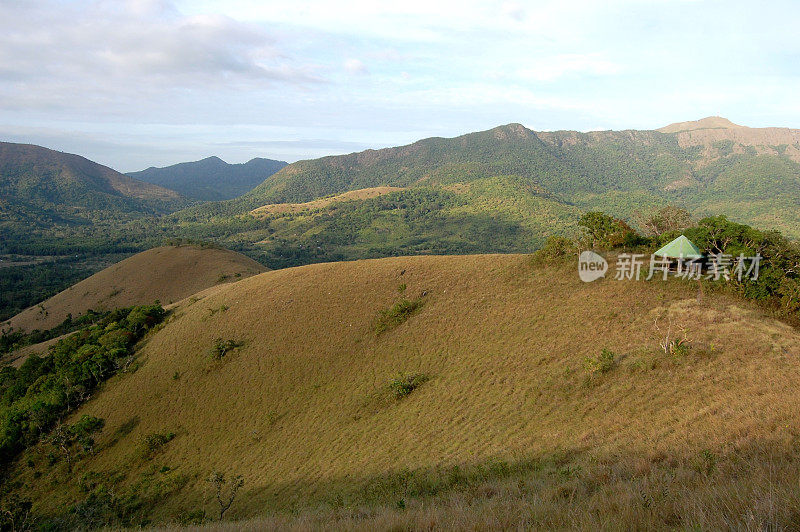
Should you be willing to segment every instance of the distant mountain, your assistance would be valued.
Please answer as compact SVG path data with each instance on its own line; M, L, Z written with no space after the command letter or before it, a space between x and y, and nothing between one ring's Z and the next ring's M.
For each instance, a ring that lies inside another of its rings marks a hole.
M602 209L629 219L636 210L668 203L680 205L697 214L725 214L744 222L779 229L800 238L800 130L781 128L750 128L737 125L721 117L710 117L699 121L674 124L658 130L637 130L582 132L570 131L534 132L517 123L454 138L429 138L404 146L296 162L276 173L241 198L224 206L227 211L238 214L267 204L307 202L324 196L373 187L443 187L501 176L515 176L548 197L582 209ZM220 211L222 206L210 205L196 210Z
M175 214L193 233L216 237L223 244L248 246L273 268L312 262L427 253L523 252L538 248L549 235L574 233L580 213L598 209L635 223L638 215L669 204L683 207L698 217L723 214L736 221L767 229L778 229L793 238L800 238L800 130L780 128L746 128L717 116L698 121L674 124L663 129L583 132L569 131L535 132L517 123L451 138L427 138L409 145L302 161L290 164L241 197L228 201L198 205ZM249 213L256 218L244 228L242 215Z
M117 220L169 212L187 205L188 201L175 191L137 180L80 156L56 151L33 145L0 142L0 229L21 229L49 228L53 225L83 225L109 219Z
M286 162L260 158L255 158L246 163L238 164L229 164L218 157L214 156L199 161L182 163L162 168L152 167L142 171L127 173L131 177L175 190L189 198L205 201L217 201L235 198L247 192L276 172L287 165Z

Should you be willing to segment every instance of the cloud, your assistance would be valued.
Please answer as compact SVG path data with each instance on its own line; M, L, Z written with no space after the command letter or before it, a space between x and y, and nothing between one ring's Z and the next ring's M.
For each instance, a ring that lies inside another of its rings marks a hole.
M345 143L393 145L432 135L453 135L509 122L521 122L536 128L647 127L719 113L745 124L799 125L797 60L800 50L794 23L800 15L800 3L779 0L770 11L741 0L722 10L717 2L658 0L461 0L386 2L355 0L344 4L309 0L0 0L0 119L8 138L24 138L30 142L60 146L131 170L215 154L232 161L259 155L290 160L356 148ZM269 144L246 146L246 139L268 139Z
M238 21L222 14L182 16L169 2L154 0L104 1L68 4L54 0L39 2L13 2L0 4L0 93L0 107L23 106L49 108L69 106L71 101L92 100L95 105L124 101L126 96L146 95L165 90L193 90L205 88L250 89L284 84L307 85L322 81L314 66L295 60L282 49L282 43L262 27Z
M358 59L350 58L345 61L344 66L345 70L351 74L365 74L369 73L368 69L364 63Z
M525 18L526 14L525 10L519 3L513 2L505 2L502 6L501 10L503 14L512 19L516 21L521 21Z

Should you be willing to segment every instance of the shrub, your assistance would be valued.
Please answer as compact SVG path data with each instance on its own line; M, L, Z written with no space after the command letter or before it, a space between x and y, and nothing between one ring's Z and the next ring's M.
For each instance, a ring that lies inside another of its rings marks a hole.
M696 468L700 472L706 475L711 475L716 469L717 464L718 460L717 456L709 449L704 449L700 452L699 459L699 463Z
M576 256L580 250L577 245L573 240L560 236L551 236L539 250L533 255L534 263L541 264L551 263L562 259L566 257Z
M595 211L584 213L577 224L584 229L586 233L591 245L603 249L613 249L621 247L629 248L643 243L644 239L639 235L624 221L607 215L601 212Z
M604 348L599 355L592 357L586 357L584 366L588 372L594 374L598 374L605 373L613 369L616 364L616 356L614 352L608 349Z
M211 357L216 360L220 360L226 356L229 352L243 345L243 342L237 342L233 340L224 340L218 337L215 341L211 349Z
M424 302L421 298L413 300L403 299L388 309L380 311L375 324L375 329L377 333L381 333L398 326L404 322L412 315L422 307Z
M389 387L395 398L399 400L405 398L420 386L430 379L427 375L420 373L409 374L399 373L389 382Z
M154 432L144 436L140 444L140 456L145 459L149 459L160 450L175 437L175 433L171 432L166 432L162 433L158 432Z
M689 353L691 347L689 341L685 339L676 339L671 342L669 346L669 351L672 357L676 359L681 359L686 357Z

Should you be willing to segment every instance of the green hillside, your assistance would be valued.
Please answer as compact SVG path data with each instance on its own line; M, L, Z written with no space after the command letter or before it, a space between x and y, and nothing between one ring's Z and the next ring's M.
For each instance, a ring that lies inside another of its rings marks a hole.
M0 143L0 190L3 206L0 225L4 230L23 227L27 230L49 227L53 225L83 225L102 220L127 219L139 216L169 212L189 203L176 192L131 178L82 157L31 145L7 143Z
M642 215L669 204L685 208L697 217L723 214L736 221L779 230L793 238L800 237L800 137L795 130L753 129L732 125L726 129L720 120L683 124L667 131L534 132L516 123L454 138L430 138L405 146L302 161L289 165L240 198L226 202L204 204L182 211L172 219L183 235L216 240L257 257L274 268L320 261L424 253L522 252L538 248L549 235L571 233L581 212L598 209L636 224ZM330 203L317 200L352 191L377 187L403 188L375 197ZM304 208L280 209L269 205L306 202Z
M81 262L110 254L137 252L173 239L212 241L244 253L272 268L326 261L417 254L528 252L538 248L550 235L573 233L581 212L600 210L638 225L642 216L666 205L682 207L697 217L726 214L731 220L780 231L793 239L800 236L800 131L774 128L750 129L717 118L674 125L658 131L534 132L516 123L454 138L429 138L404 146L290 163L238 199L198 204L173 214L154 216L141 212L166 212L163 200L159 206L75 184L67 187L83 207L57 209L40 197L43 208L30 209L25 190L16 191L3 205L2 216L4 235L0 253L70 256ZM110 202L134 203L135 211L88 210L91 205L105 205ZM36 166L36 178L43 182L45 174ZM18 283L8 288L25 296ZM38 217L31 227L20 221ZM28 306L37 298L25 297ZM381 189L379 194L359 192Z
M592 133L561 132L537 133L515 124L451 139L428 139L405 147L314 160L293 165L266 181L234 205L238 207L287 201L305 201L324 195L360 188L383 185L414 186L466 182L502 175L518 175L551 194L555 199L587 209L599 208L614 215L630 218L634 212L648 205L677 204L699 214L724 214L745 223L776 219L776 223L765 224L800 237L800 228L791 214L800 208L800 163L777 148L766 154L750 146L736 145L732 142L716 142L709 146L681 146L678 135L651 131L612 131ZM741 204L754 201L754 208L742 211Z

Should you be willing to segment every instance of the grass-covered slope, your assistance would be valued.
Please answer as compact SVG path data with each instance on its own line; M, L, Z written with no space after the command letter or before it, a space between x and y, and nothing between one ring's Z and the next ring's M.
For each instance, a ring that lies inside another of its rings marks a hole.
M276 267L292 266L301 263L341 260L409 254L449 254L532 251L542 245L547 235L572 233L575 229L581 210L563 202L518 176L499 176L465 183L442 186L419 186L408 189L383 188L384 193L361 199L337 200L348 197L351 192L302 204L273 204L253 212L261 229L237 235L236 240L244 238L253 241L252 251L263 255L265 262Z
M152 303L157 300L164 304L172 303L218 283L227 282L262 272L266 269L254 260L237 253L220 248L185 245L181 246L163 246L139 253L101 271L43 302L28 309L0 324L0 330L12 329L29 331L50 329L60 324L70 315L75 319L90 309L98 311Z
M116 378L73 416L94 415L107 421L92 455L75 464L71 483L62 462L48 463L46 446L24 458L12 473L40 512L57 512L77 502L106 501L101 496L133 489L149 505L141 512L159 520L197 518L201 510L213 517L217 505L206 479L214 471L243 476L245 483L225 518L262 517L250 527L291 526L457 528L487 527L680 528L794 527L800 507L796 480L800 471L800 333L736 299L672 282L579 282L574 265L534 267L528 255L479 255L399 258L314 265L269 272L204 292L179 304L165 327L150 337L138 355L141 365L136 372ZM659 346L668 332L685 347L668 357Z

